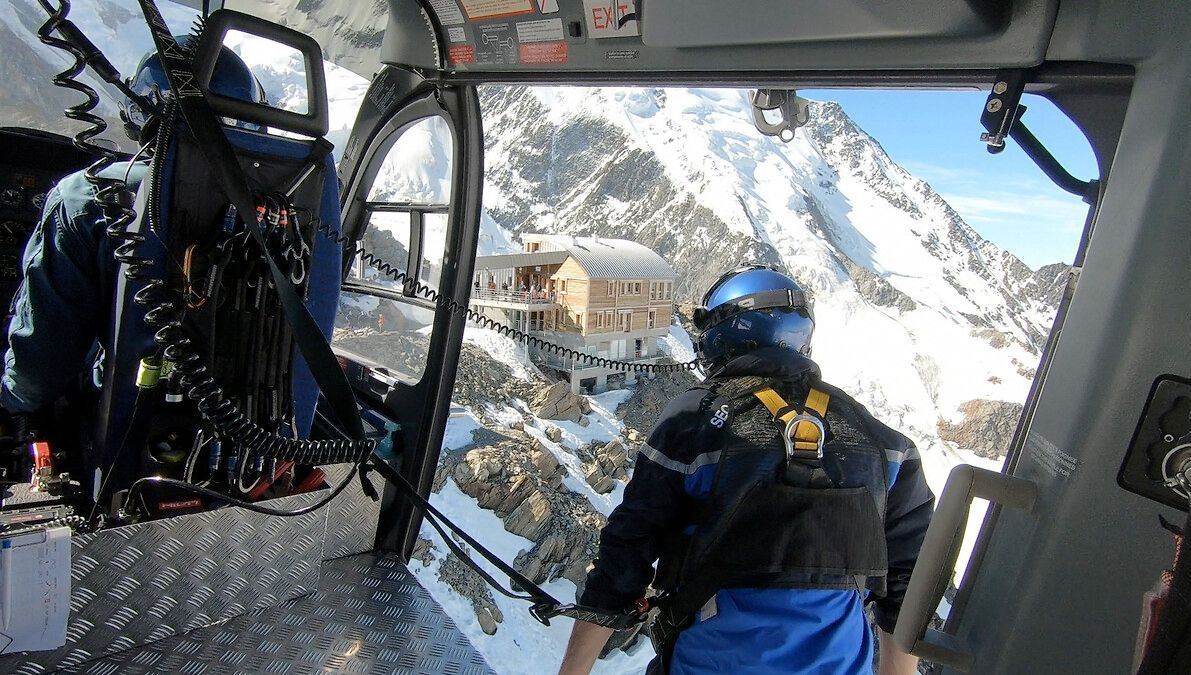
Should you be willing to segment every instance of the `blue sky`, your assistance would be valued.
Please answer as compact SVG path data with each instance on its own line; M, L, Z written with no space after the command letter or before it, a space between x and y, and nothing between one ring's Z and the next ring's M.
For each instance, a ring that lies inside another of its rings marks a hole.
M1057 188L1011 140L1004 152L992 156L978 138L983 129L978 120L988 92L975 91L808 90L798 92L806 98L838 101L859 126L875 138L897 163L932 185L981 236L1012 252L1033 268L1052 262L1072 262L1088 208L1080 199ZM1098 175L1091 147L1076 126L1048 100L1028 94L1022 102L1029 108L1024 118L1031 130L1075 177L1086 180Z

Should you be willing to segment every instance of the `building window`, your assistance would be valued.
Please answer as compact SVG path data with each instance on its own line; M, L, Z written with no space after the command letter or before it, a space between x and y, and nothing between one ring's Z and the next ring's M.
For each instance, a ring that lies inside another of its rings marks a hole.
M657 314L656 310L652 309L648 311L648 319L647 326L651 329L656 327L656 322Z
M619 327L621 331L628 332L632 330L632 311L623 311L619 313Z
M607 285L608 295L610 297L614 297L615 283L610 281L609 281Z

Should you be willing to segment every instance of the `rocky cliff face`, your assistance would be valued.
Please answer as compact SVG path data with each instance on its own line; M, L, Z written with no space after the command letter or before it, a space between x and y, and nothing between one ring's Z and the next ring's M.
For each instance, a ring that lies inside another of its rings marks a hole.
M972 400L964 403L959 407L963 418L958 424L940 420L938 426L939 437L979 456L991 459L1000 459L1006 456L1015 430L1023 409L1022 404L1014 402L982 400Z

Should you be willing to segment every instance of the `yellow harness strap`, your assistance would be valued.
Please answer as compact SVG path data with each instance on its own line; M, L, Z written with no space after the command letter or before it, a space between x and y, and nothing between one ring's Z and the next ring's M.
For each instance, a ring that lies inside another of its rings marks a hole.
M771 387L755 392L755 396L762 402L774 417L784 425L799 413L791 408L779 416L779 413L788 407L787 402ZM818 428L812 423L803 421L796 425L794 433L795 449L800 450L816 450L818 446L819 436ZM811 388L808 394L805 404L806 409L813 411L821 417L825 416L830 397L827 393Z

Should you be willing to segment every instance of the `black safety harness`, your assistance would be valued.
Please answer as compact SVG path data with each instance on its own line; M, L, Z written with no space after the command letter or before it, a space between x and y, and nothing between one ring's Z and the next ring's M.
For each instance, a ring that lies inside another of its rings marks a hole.
M851 401L843 393L820 384L808 387L803 405L788 404L770 381L752 376L732 378L707 385L708 397L727 397L730 411L725 428L729 430L709 493L695 519L693 535L674 538L660 559L654 585L663 591L654 604L659 608L650 631L664 673L679 633L693 622L697 612L723 588L803 588L883 591L888 564L884 532L886 460L861 420L850 414Z

